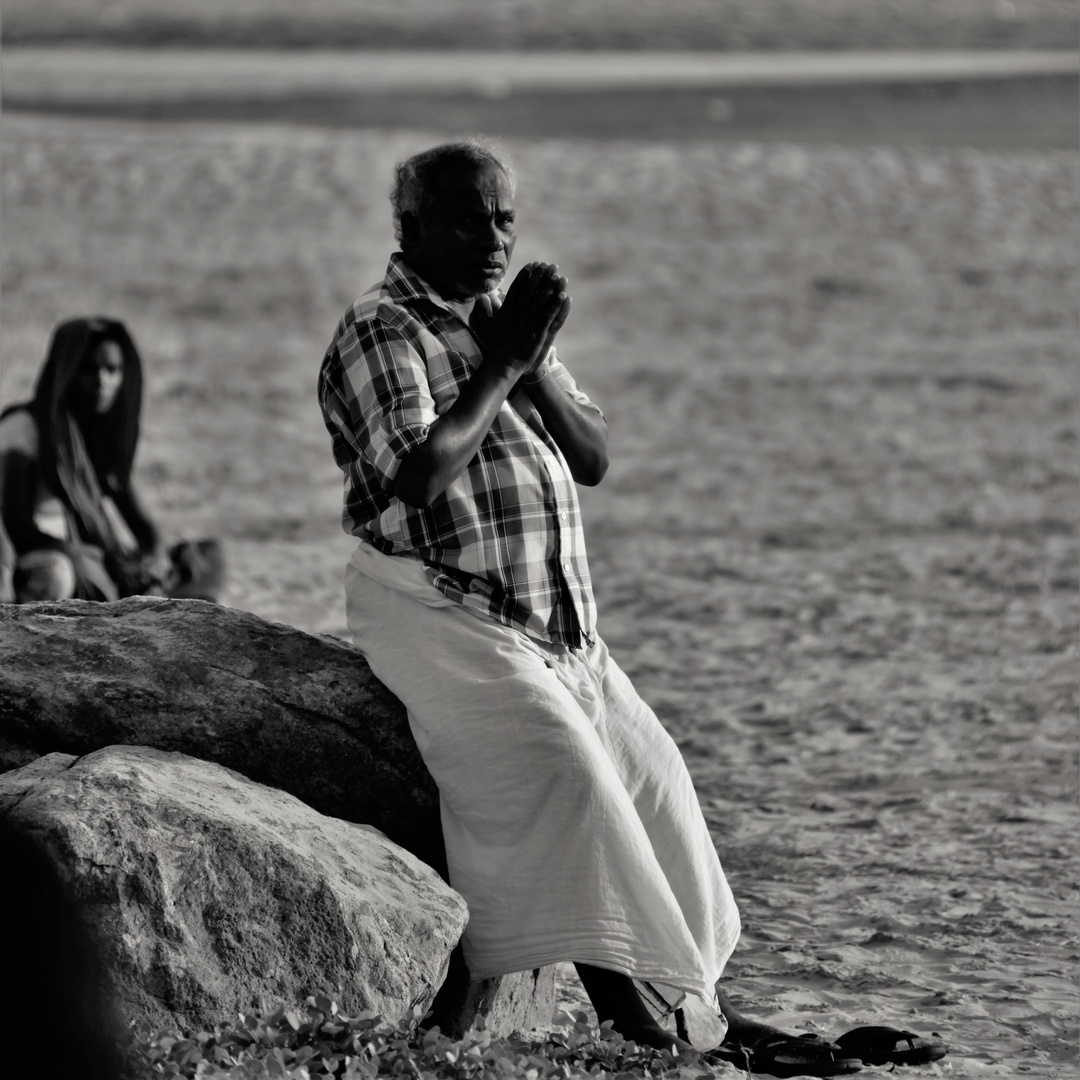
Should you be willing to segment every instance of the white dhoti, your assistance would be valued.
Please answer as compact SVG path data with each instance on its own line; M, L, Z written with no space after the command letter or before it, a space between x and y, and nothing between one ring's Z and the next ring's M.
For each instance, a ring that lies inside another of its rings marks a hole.
M363 544L345 570L348 629L378 678L404 702L416 743L439 788L450 883L467 900L470 916L462 944L471 975L482 979L572 959L714 1000L714 987L740 935L738 913L678 748L599 640L584 651L546 644L462 608L429 585L418 562L385 557Z

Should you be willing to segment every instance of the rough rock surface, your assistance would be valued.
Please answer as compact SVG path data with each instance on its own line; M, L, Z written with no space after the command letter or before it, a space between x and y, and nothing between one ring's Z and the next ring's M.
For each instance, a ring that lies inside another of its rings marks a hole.
M111 747L80 758L55 753L0 778L0 805L14 824L28 831L53 857L104 960L115 1002L124 1018L145 1020L158 1027L204 1028L258 1004L295 1003L313 993L328 993L349 1013L372 1009L391 1020L402 1019L415 1004L427 1009L444 978L451 953L467 921L466 903L427 866L371 828L320 815L297 799L210 762L143 747Z
M371 824L442 872L444 868L437 791L410 736L403 706L373 675L358 651L337 639L317 637L245 613L204 602L134 597L111 605L76 601L0 607L0 747L9 767L53 751L82 754L113 744L145 745L181 752L233 768L249 778L288 791L323 814Z
M10 769L52 752L82 755L115 744L151 746L222 764L257 782L291 793L324 815L372 825L446 876L437 790L418 753L401 703L375 678L361 655L350 645L201 601L134 597L110 605L75 601L0 607L0 766ZM495 1033L549 1025L554 1003L554 968L479 982L464 978L455 963L456 974L436 1003L437 1017L447 1031L469 1025L477 1008Z

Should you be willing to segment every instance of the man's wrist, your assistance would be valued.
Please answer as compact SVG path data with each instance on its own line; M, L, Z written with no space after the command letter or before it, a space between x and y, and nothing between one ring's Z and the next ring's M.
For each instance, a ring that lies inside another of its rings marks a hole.
M532 370L522 375L519 381L522 384L528 386L536 385L543 381L551 372L551 365L546 355L543 360Z
M495 382L506 387L508 392L519 380L521 376L521 368L515 369L514 362L496 354L485 354L482 370L486 370Z

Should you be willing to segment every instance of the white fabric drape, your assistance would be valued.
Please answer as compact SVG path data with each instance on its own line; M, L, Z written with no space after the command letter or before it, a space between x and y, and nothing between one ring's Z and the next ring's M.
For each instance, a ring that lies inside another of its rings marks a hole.
M362 544L345 571L349 630L376 674L405 704L418 747L439 788L451 884L468 902L471 917L462 943L472 976L489 977L570 960L591 963L714 1001L714 986L739 937L739 916L679 750L600 642L580 652L540 642L450 602L427 581L420 563L383 555Z

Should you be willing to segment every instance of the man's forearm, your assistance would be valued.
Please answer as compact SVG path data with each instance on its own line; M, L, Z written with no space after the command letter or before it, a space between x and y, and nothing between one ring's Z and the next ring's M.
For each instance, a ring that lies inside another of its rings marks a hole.
M587 486L594 486L602 480L608 468L607 441L607 423L597 410L578 403L550 376L534 384L523 380L518 385L527 393L567 461L573 478L577 483Z
M453 405L430 426L425 442L414 448L402 461L396 474L394 494L404 502L415 507L426 507L460 475L477 452L500 408L517 381L518 371L505 364L485 361L473 376Z
M546 355L571 306L563 278L557 276L556 267L534 263L522 268L500 306L493 306L490 297L479 298L470 320L474 333L481 342L484 360L451 408L430 426L427 439L403 458L395 478L394 494L410 506L426 507L461 474L476 454L500 408L524 373L533 369L539 359ZM553 432L579 483L597 483L606 468L606 430L584 417L575 416L575 402L568 400L545 403Z

